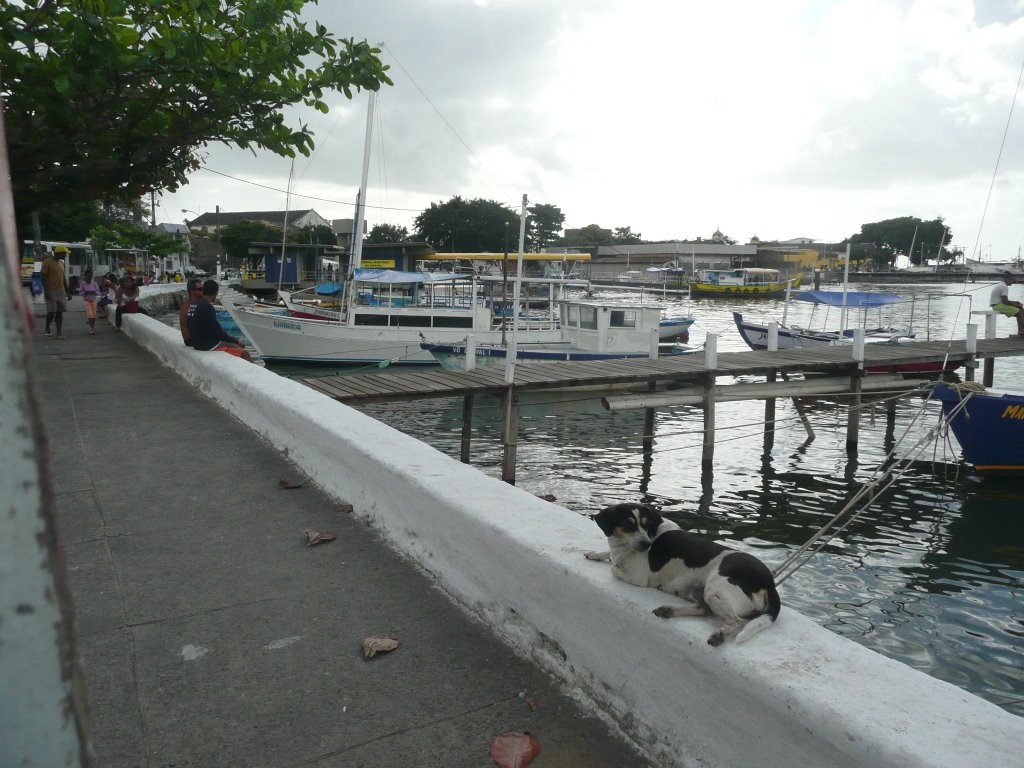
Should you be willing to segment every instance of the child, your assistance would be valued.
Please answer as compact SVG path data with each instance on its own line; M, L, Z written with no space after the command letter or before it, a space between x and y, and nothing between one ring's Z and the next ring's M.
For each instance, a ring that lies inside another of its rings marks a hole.
M87 323L90 329L90 334L95 334L95 324L97 308L97 302L100 292L100 287L93 279L93 272L90 268L84 272L82 280L79 283L78 290L84 301Z

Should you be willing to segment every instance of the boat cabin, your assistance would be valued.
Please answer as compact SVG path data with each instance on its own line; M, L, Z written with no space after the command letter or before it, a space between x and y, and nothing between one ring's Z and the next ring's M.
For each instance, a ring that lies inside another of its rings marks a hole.
M778 270L763 268L739 268L728 270L706 270L700 271L696 282L712 285L741 287L774 284L785 281L786 277Z
M560 306L561 328L561 340L579 350L589 352L634 354L641 350L648 350L652 343L657 344L657 333L661 319L661 309L656 306L593 303L589 302L561 301Z

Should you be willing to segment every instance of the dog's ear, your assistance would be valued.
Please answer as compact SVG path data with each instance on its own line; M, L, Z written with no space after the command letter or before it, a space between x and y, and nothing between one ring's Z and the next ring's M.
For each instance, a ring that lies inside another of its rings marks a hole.
M616 516L615 514L617 507L611 506L603 509L595 515L591 515L591 519L597 523L605 535L609 536L613 535L616 522Z
M655 535L658 528L664 520L663 516L652 506L644 504L636 504L639 514L641 525L651 536Z

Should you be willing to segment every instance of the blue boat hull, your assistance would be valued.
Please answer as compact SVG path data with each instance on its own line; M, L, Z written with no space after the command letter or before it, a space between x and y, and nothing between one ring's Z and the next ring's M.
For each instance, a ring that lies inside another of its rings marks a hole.
M939 385L933 391L932 398L941 401L948 421L967 459L979 473L989 475L1024 475L1024 393L994 392L974 392L947 385Z

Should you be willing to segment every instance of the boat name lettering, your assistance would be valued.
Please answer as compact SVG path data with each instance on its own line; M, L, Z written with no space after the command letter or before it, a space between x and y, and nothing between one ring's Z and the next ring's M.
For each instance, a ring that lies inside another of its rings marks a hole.
M290 322L282 320L275 320L272 325L277 328L283 328L291 330L301 331L301 325L297 323Z
M1017 419L1024 420L1024 406L1018 405L1008 405L1000 418Z

